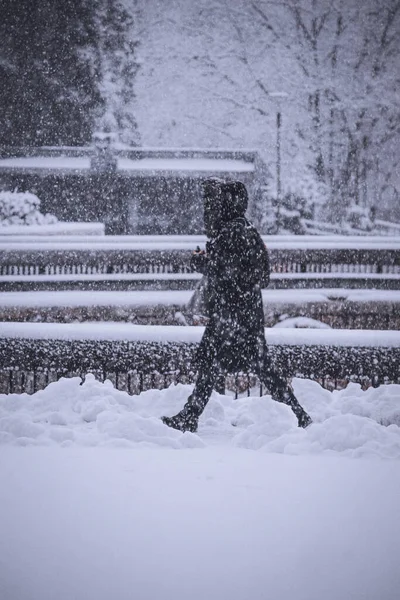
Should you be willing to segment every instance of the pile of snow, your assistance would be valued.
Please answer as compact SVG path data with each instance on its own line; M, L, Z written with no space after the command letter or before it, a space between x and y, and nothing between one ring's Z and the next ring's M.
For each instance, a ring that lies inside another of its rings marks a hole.
M302 328L325 329L332 329L329 325L318 320L311 318L302 316L292 317L287 317L287 314L280 317L281 320L272 327L277 328Z
M159 415L173 413L182 406L192 387L180 385L161 391L152 390L133 397L89 376L81 386L80 379L64 379L31 396L18 395L0 396L0 529L1 533L0 598L6 600L133 600L188 600L240 600L269 598L283 600L397 600L399 595L400 509L399 505L400 475L398 460L375 460L379 457L400 457L400 386L389 385L363 392L355 384L340 392L329 393L310 381L294 380L296 392L315 420L308 430L299 430L290 409L266 397L234 398L214 394L202 417L198 435L173 431L162 424ZM349 460L362 455L365 460Z
M224 445L284 454L338 454L350 457L369 457L400 458L400 385L389 385L362 391L358 384L350 384L345 390L330 392L321 388L317 383L307 380L294 379L295 391L300 401L312 416L314 423L306 430L298 429L296 418L288 407L272 400L270 396L235 398L214 393L201 418L198 434L182 433L166 427L160 420L161 415L171 415L181 409L193 387L185 385L172 386L164 390L149 390L136 397L115 389L110 381L102 383L96 380L93 375L88 375L82 385L80 378L63 379L32 395L0 395L0 443L15 445L108 446L139 447L199 448L212 444Z
M45 225L57 223L57 219L54 215L48 214L42 214L40 211L40 199L35 195L29 192L0 191L0 227L12 225Z

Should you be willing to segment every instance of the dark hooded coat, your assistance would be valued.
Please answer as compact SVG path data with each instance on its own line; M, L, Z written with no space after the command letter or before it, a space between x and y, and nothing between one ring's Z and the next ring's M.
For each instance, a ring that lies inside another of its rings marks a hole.
M225 371L234 372L256 369L262 363L265 349L264 318L261 289L267 286L269 281L269 262L267 250L257 230L245 217L248 201L246 187L240 182L227 183L207 181L204 188L204 220L207 234L211 238L206 247L206 255L202 255L193 260L192 266L206 275L207 283L207 312L209 319L197 355L199 366L206 369L216 361Z

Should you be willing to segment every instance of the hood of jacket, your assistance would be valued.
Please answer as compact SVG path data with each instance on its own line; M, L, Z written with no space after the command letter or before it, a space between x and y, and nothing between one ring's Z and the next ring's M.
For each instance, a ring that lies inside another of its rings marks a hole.
M240 217L244 217L248 204L248 194L245 186L241 181L225 182L217 178L206 180L203 184L204 218L204 223L207 236L211 238L216 237L221 230L226 224L235 219Z

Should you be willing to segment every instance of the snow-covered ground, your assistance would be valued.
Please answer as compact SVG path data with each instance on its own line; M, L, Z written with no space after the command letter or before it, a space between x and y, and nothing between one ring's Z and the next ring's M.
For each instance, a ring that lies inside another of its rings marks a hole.
M136 397L115 389L110 381L102 383L89 374L82 386L80 378L64 378L31 396L24 394L0 395L0 443L15 445L107 446L140 447L200 448L214 444L273 452L295 454L324 454L333 455L400 458L400 385L388 385L362 391L358 384L349 384L345 390L331 392L324 390L317 382L295 378L295 387L300 400L313 417L314 425L305 431L296 427L297 421L289 408L266 397L244 397L235 400L233 396L222 396L215 393L202 416L199 435L178 432L163 425L159 418L162 414L173 414L181 408L192 387L180 384L161 390L149 390Z
M294 380L296 394L315 420L309 430L300 430L290 410L266 397L234 398L214 394L200 422L198 434L180 433L165 427L158 417L178 411L192 388L180 385L160 391L150 390L134 398L88 376L83 386L78 378L58 381L32 396L18 395L0 396L0 596L2 600L104 600L203 599L356 600L397 600L400 583L398 560L400 549L400 386L390 385L363 392L354 384L339 392L328 392L312 381Z

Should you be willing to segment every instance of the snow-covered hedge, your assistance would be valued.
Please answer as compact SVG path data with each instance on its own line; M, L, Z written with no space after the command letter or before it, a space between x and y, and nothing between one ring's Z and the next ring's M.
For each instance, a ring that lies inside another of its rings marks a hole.
M0 227L14 225L41 225L57 223L57 219L54 215L48 214L42 214L40 211L40 199L35 195L29 192L0 191Z
M49 323L124 322L139 325L182 325L199 324L205 321L186 308L178 295L169 298L170 291L159 292L164 295L164 302L154 303L150 297L158 292L104 292L76 291L34 292L27 295L26 292L0 293L0 321L16 322ZM272 303L265 293L264 308L265 326L279 328L318 328L388 330L400 330L400 300L376 302L350 301L343 300L288 303ZM179 292L173 291L172 294L182 294L182 298L190 298L191 290ZM147 297L140 302L141 294ZM140 299L135 302L135 296Z
M92 372L101 379L110 378L118 388L134 394L147 389L168 387L173 382L192 383L195 377L196 367L193 361L197 343L142 341L68 340L42 339L20 339L7 337L0 339L0 393L19 392L32 392L63 376L84 375ZM308 345L270 345L269 350L275 365L286 376L298 376L322 381L327 380L332 387L341 386L348 380L372 383L399 382L400 347L367 347Z

